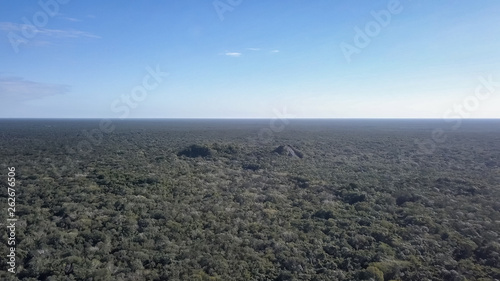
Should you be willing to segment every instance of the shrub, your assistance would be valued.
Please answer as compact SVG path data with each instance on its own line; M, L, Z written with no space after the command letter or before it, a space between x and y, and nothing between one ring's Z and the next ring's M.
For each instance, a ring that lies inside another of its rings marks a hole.
M196 145L192 145L184 149L177 154L179 156L184 156L192 158L201 157L208 157L213 155L212 151L209 147L205 146Z
M382 271L376 267L372 266L369 266L366 270L366 275L368 278L372 278L376 281L384 281L384 275Z
M367 198L366 194L355 192L349 192L345 194L343 194L342 200L347 203L351 205L356 203L365 201Z
M244 164L243 163L242 168L246 170L250 170L255 171L260 169L261 167L260 165L256 164Z
M312 217L317 218L328 220L328 219L333 218L335 217L332 211L331 210L325 211L327 210L318 210L320 211L316 211L312 216Z
M397 278L399 277L399 273L408 267L409 267L410 263L406 261L394 260L385 260L387 261L377 262L371 263L371 266L376 268L383 272L383 276L387 279L392 279Z

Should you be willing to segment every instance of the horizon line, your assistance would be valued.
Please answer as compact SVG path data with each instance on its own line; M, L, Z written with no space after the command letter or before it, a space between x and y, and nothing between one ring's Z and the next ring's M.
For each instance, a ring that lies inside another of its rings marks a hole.
M0 117L0 120L18 120L22 119L45 120L49 119L66 120L84 119L89 120L124 120L122 121L131 120L202 120L273 120L271 119L290 120L318 119L325 120L351 120L355 119L362 120L378 120L382 119L387 120L387 119L394 120L500 120L500 117L478 117L456 118L419 117L289 117L285 118L275 117L145 117L123 118L91 117Z

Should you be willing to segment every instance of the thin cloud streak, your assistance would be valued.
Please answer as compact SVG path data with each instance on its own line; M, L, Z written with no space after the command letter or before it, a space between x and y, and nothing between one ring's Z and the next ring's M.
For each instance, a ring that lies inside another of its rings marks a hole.
M76 18L68 17L59 17L62 19L73 22L81 22L81 20Z
M225 54L226 56L235 57L240 57L242 54L238 52L226 52Z
M66 85L45 83L31 81L18 77L0 77L0 100L4 101L9 100L21 100L21 101L37 99L49 96L68 94L70 86Z
M76 30L72 29L68 30L48 29L44 28L39 28L32 25L19 24L10 22L0 22L0 30L7 32L21 32L25 30L36 33L38 35L56 38L78 38L82 37L93 38L101 38L101 37L91 33L84 31Z

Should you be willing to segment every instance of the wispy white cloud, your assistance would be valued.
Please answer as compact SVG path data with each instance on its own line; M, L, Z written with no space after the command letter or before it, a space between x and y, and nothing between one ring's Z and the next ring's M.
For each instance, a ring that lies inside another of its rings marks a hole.
M70 17L59 17L62 19L73 22L81 22L81 20L76 18Z
M49 37L60 38L78 38L82 37L93 38L101 38L101 37L88 32L78 30L70 29L66 30L42 28L9 22L0 22L0 30L7 32L21 32L24 30L28 31L37 35Z
M239 57L243 54L242 53L236 52L226 52L225 54L226 56L235 57Z
M259 48L245 48L245 50L251 51L255 52L260 51L272 53L279 53L280 51L276 49L272 50L267 50ZM241 52L231 52L225 51L227 52L223 53L224 55L234 57L239 57L243 55L243 53Z
M18 77L0 77L0 100L2 100L2 103L8 100L29 100L41 98L49 96L60 95L68 93L70 87L66 85L43 83L26 80L22 78Z
M10 22L0 22L0 30L8 32L14 31L12 32L22 31L22 26L19 24L14 23Z

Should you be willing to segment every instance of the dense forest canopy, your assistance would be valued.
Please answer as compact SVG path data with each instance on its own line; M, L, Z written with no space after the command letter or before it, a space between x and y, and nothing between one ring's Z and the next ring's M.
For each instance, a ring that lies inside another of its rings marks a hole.
M114 131L98 137L93 130L99 128L96 120L0 120L0 162L2 186L7 190L7 167L16 166L16 215L18 219L16 226L16 274L9 273L7 263L1 262L1 280L491 280L500 279L500 127L498 121L477 121L458 130L446 130L446 142L435 144L431 153L422 153L416 142L432 139L432 129L443 125L438 121L338 120L296 121L262 141L258 132L270 124L266 121L184 121L180 120L116 121ZM7 192L1 192L1 223L7 221ZM0 252L3 261L8 254L7 236L2 234ZM91 146L80 145L86 139Z

